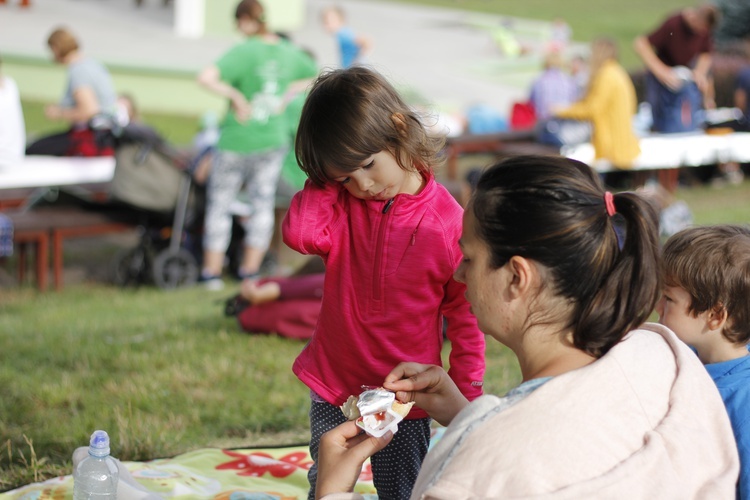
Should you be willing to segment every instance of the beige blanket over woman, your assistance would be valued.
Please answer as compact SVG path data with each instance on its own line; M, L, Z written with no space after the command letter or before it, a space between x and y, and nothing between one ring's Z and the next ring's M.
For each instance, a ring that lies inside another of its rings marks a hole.
M484 396L476 400L456 417L424 462L412 498L453 500L487 498L584 499L734 499L739 463L731 427L718 391L694 353L662 325L648 324L634 331L607 354L589 366L556 377L510 407L502 398ZM326 496L326 500L359 497L351 494Z

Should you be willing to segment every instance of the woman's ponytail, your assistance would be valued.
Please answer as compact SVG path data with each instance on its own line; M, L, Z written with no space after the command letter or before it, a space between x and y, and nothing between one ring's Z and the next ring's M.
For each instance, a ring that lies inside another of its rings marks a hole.
M661 291L659 261L658 215L652 205L635 193L623 192L612 196L612 203L616 213L609 215L611 231L621 228L617 235L619 250L611 269L603 274L603 281L590 301L584 301L574 326L574 335L577 346L599 356L605 353L627 332L641 325L653 311ZM624 229L620 224L624 221Z

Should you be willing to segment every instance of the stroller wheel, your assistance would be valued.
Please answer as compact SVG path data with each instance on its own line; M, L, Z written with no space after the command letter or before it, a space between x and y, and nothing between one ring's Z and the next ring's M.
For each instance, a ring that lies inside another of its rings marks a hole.
M113 282L119 286L136 286L147 282L149 278L150 262L148 251L140 245L134 248L122 250L115 255L113 259Z
M194 284L197 281L199 272L198 265L195 258L188 250L181 248L175 254L168 249L161 252L155 257L153 265L153 273L154 281L159 288L166 289L173 289Z

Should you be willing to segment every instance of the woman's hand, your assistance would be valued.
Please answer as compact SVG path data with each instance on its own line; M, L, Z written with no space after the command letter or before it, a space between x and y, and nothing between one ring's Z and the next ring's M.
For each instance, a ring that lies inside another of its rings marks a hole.
M54 105L47 105L44 109L45 117L51 120L59 120L63 118L63 111L61 106L52 104Z
M396 393L396 397L399 401L406 402L414 401L416 405L424 410L441 425L447 426L458 413L469 403L443 368L433 365L427 365L410 362L398 364L386 378L383 387Z
M252 110L251 105L241 93L237 92L231 96L232 107L234 111L235 117L238 123L243 123L249 120L251 116Z
M325 433L321 438L317 464L318 472L316 486L316 499L320 499L326 495L334 493L352 492L365 460L385 447L391 440L394 435L390 432L380 438L375 438L366 434L351 420Z
M674 92L679 91L685 82L673 71L671 67L665 66L663 70L657 73L654 73L654 75L664 86L668 88Z
M229 99L237 121L240 123L246 122L251 116L251 108L250 104L240 90L234 87L230 84L222 80L219 68L214 64L203 69L197 78L197 82L202 86L215 94Z

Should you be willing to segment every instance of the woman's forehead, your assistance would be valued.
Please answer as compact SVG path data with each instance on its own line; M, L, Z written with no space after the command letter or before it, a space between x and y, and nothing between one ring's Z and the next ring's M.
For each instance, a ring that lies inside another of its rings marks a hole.
M462 247L475 244L477 239L476 228L476 219L470 205L465 210L463 215L462 230L462 234L459 243Z

